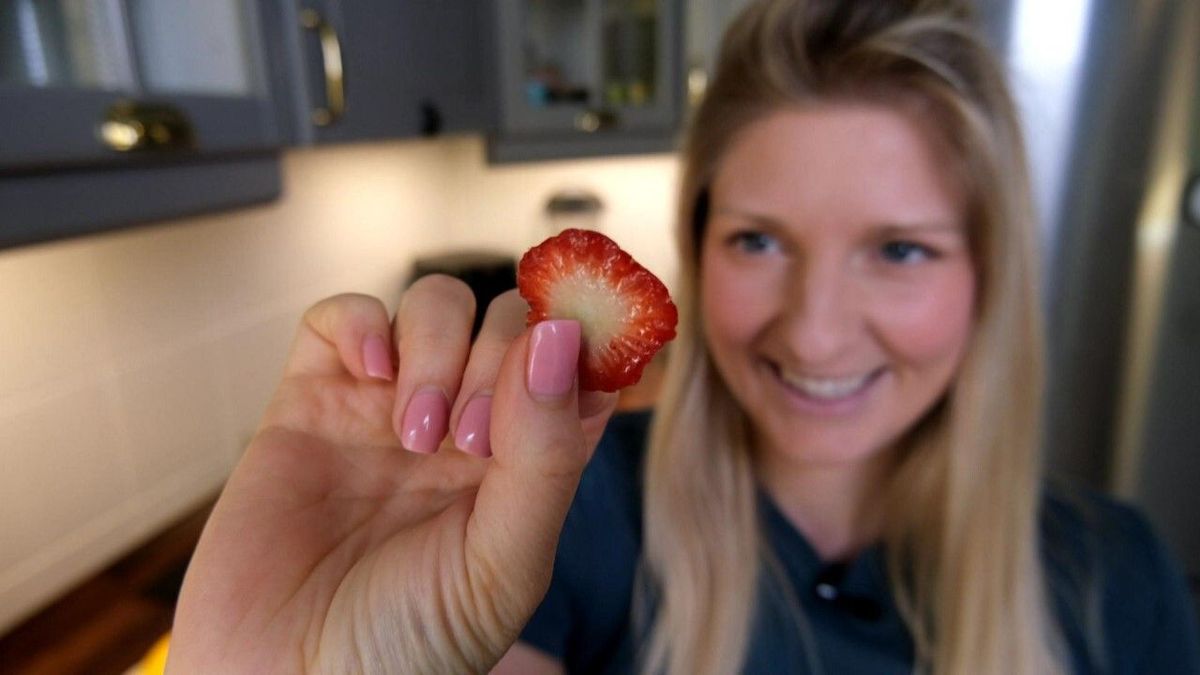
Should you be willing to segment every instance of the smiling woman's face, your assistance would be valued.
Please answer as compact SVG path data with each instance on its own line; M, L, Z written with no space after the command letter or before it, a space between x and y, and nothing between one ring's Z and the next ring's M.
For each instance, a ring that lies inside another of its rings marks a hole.
M706 339L716 368L753 423L762 451L788 463L831 465L860 462L891 446L941 398L954 377L970 336L976 286L961 195L943 176L943 167L917 127L904 115L879 105L827 105L778 112L744 129L723 159L711 188L710 216L702 244L700 285Z

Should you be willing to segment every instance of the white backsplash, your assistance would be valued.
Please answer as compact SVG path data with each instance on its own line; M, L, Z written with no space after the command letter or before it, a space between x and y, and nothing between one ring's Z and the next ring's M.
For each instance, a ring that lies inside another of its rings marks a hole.
M482 144L475 139L461 139L447 145L456 175L456 191L452 198L455 245L492 246L518 254L549 234L544 206L550 196L559 190L586 189L601 198L605 208L599 219L599 228L617 241L640 261L671 285L675 272L674 242L671 236L677 176L675 156L671 155L546 162L488 167L484 165Z
M598 194L607 206L600 227L669 283L675 268L671 238L676 170L671 155L486 167L480 138L461 137L290 151L284 158L284 197L275 204L0 253L0 462L0 632L218 490L251 433L283 364L294 326L305 308L325 296L349 290L377 295L393 310L415 256L467 248L485 248L518 254L544 232L542 207L553 190L581 186Z

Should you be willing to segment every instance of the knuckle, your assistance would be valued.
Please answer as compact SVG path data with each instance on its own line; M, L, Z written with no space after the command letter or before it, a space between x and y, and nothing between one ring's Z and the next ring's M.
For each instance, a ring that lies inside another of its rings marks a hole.
M518 289L513 288L502 293L495 297L489 305L489 312L494 310L500 312L523 312L528 310L528 304L520 295Z
M510 343L506 341L486 340L479 340L472 346L471 361L479 370L485 371L477 374L486 379L495 380Z
M333 296L324 298L309 306L304 312L302 316L302 323L310 325L314 325L323 316L329 313L332 308L336 306L339 296Z
M498 334L506 341L510 341L518 335L525 327L525 322L529 307L525 300L513 289L498 296L490 303L485 314L484 323L485 337Z
M434 332L418 331L413 331L405 335L400 347L404 353L409 355L416 354L425 355L424 358L432 361L436 359L436 355L443 353L447 345L444 337Z
M382 303L378 299L368 295L359 293L342 293L327 297L310 306L305 313L306 318L336 314L365 315L382 309Z
M476 303L474 293L466 283L459 279L443 274L431 274L420 278L413 283L405 294L405 301L409 301L415 297L428 297L436 300L437 304L446 309L457 309L473 316Z

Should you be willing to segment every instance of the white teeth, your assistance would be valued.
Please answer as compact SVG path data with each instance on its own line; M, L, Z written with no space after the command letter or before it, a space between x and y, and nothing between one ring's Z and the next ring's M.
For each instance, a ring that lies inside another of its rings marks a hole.
M858 391L870 377L871 373L853 377L830 379L805 377L781 371L782 379L789 385L814 398L830 400L843 398Z

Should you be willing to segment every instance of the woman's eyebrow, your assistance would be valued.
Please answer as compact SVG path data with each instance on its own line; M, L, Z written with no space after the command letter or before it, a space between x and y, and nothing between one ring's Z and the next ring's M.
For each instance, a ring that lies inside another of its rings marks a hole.
M769 215L754 212L736 207L723 206L714 209L713 215L729 216L751 221L757 225L773 229L784 229L783 221Z
M874 228L879 234L887 236L901 236L916 233L925 233L936 234L940 233L951 234L965 234L965 228L959 224L954 223L931 221L915 221L913 222L892 222L883 224Z
M941 232L957 234L965 232L965 228L958 223L933 220L916 220L910 221L899 220L890 222L884 222L870 229L884 235L897 235L912 234L918 232L936 233ZM722 206L714 209L713 215L726 216L751 221L756 225L769 229L781 230L786 228L783 220L773 216L734 206Z

